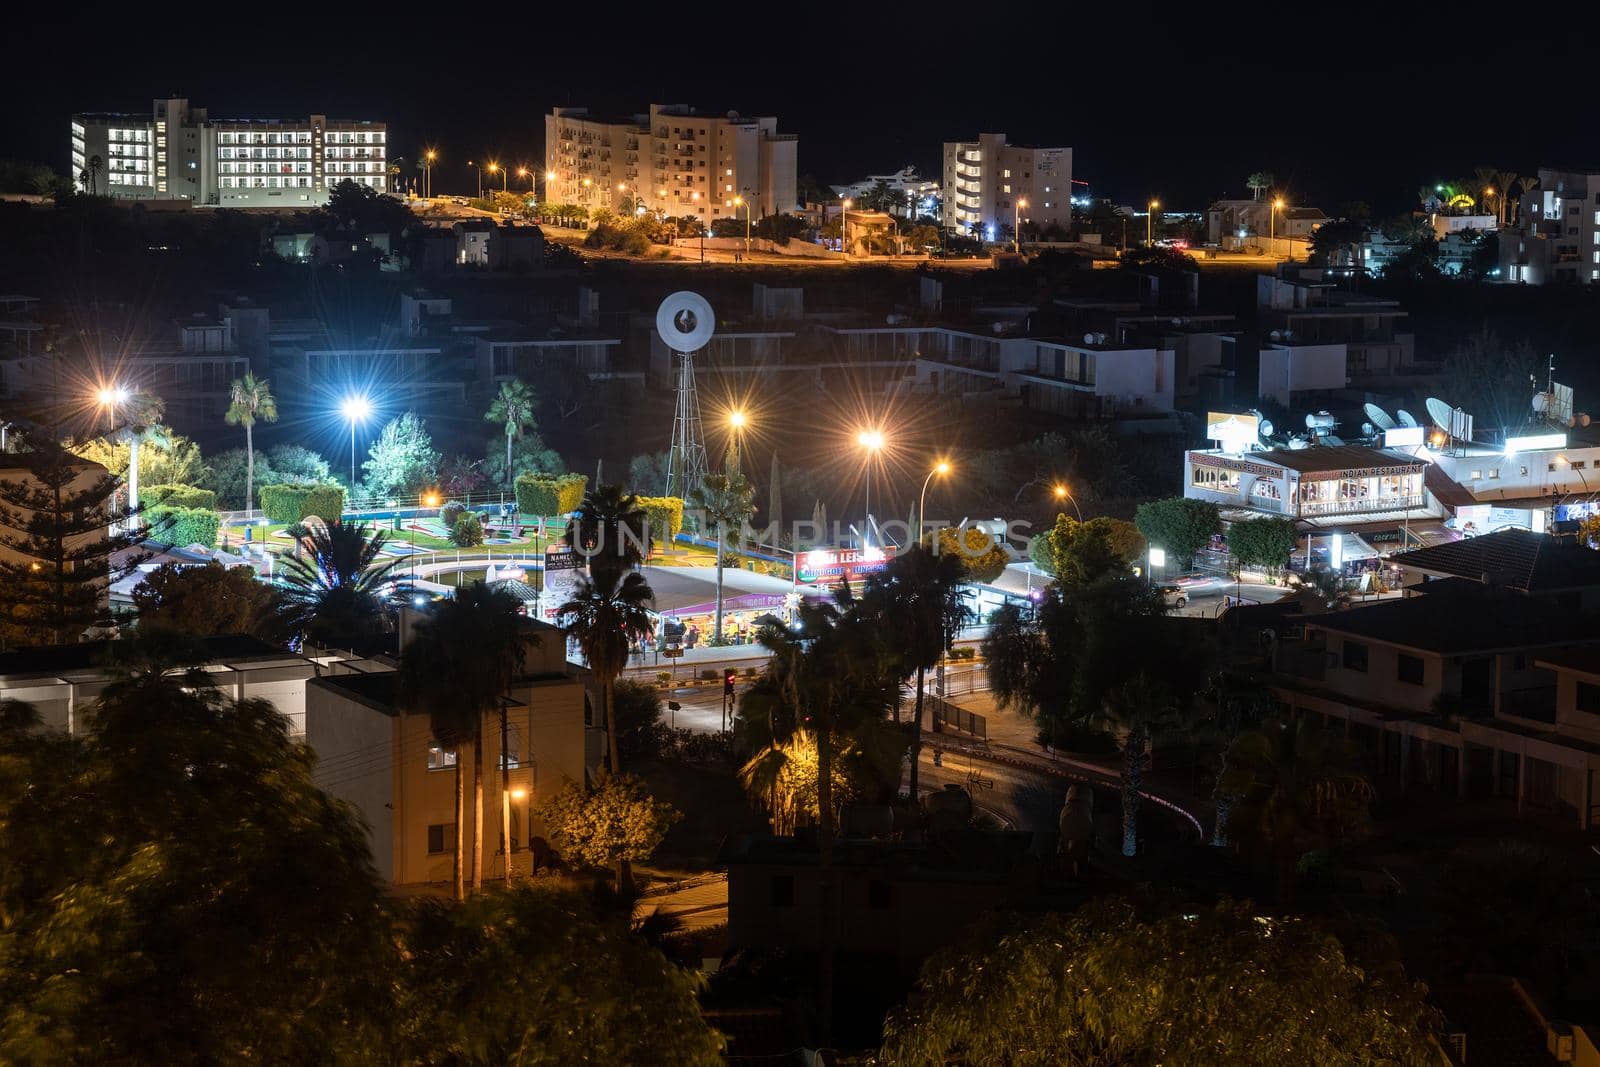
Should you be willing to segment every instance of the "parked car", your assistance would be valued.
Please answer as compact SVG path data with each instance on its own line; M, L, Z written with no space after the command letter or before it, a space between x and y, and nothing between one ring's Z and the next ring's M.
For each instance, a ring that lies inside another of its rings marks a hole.
M1184 590L1174 585L1163 585L1158 588L1167 606L1180 609L1187 605L1188 597Z

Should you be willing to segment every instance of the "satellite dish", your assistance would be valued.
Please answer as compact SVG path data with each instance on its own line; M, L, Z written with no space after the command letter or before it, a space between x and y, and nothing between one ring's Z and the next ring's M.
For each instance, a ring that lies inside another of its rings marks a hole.
M1096 333L1090 332L1084 335L1083 340L1086 345L1091 345L1095 343Z
M1263 417L1259 420L1258 427L1258 434L1260 438L1265 439L1270 437L1274 432L1274 425L1271 420Z
M1363 411L1374 426L1381 430L1393 429L1396 425L1394 421L1384 409L1372 403L1365 403L1363 407Z
M1548 393L1540 391L1534 394L1531 400L1531 409L1536 414L1545 415L1549 412L1550 406L1550 397Z
M1281 330L1272 330L1269 335L1269 337L1273 342L1277 342L1281 340L1283 335Z
M1430 397L1424 402L1430 417L1438 428L1448 433L1451 429L1453 409L1443 401L1434 397Z
M704 297L692 291L680 291L667 296L659 306L656 318L656 328L665 343L675 352L688 353L697 351L705 346L714 334L715 326L714 311Z
M1404 409L1397 409L1397 415L1400 427L1416 427L1419 425L1415 418L1409 412Z

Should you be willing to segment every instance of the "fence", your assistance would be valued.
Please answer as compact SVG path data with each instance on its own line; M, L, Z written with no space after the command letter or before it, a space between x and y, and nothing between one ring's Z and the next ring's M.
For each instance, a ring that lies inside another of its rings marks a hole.
M967 711L938 696L925 693L924 699L931 705L933 720L937 728L947 727L986 740L987 736L987 721L985 716Z

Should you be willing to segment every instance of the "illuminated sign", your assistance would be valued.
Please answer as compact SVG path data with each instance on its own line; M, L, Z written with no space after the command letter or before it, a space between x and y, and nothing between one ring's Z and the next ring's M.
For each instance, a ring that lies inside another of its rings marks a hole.
M1560 433L1516 437L1507 437L1504 449L1506 456L1519 452L1547 449L1559 449L1567 446L1567 435Z
M1423 446L1426 442L1426 428L1419 426L1402 426L1385 430L1383 435L1384 447L1404 447Z
M1226 451L1237 452L1254 447L1259 438L1259 417L1253 414L1241 414L1221 412L1207 412L1207 438L1219 442Z
M1164 549L1160 548L1152 547L1149 550L1149 561L1152 567L1164 567L1166 564L1166 555Z
M858 577L884 570L891 555L881 548L869 546L863 549L816 549L800 554L798 580L809 583L824 582L854 581Z

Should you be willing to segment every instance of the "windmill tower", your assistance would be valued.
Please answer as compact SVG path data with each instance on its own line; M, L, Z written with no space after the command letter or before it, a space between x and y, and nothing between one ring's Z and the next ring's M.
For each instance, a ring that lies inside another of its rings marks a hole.
M668 461L667 496L685 497L700 484L708 469L708 460L693 363L694 354L707 344L714 332L714 314L708 302L697 293L682 291L667 296L658 309L655 328L679 361L673 429Z

